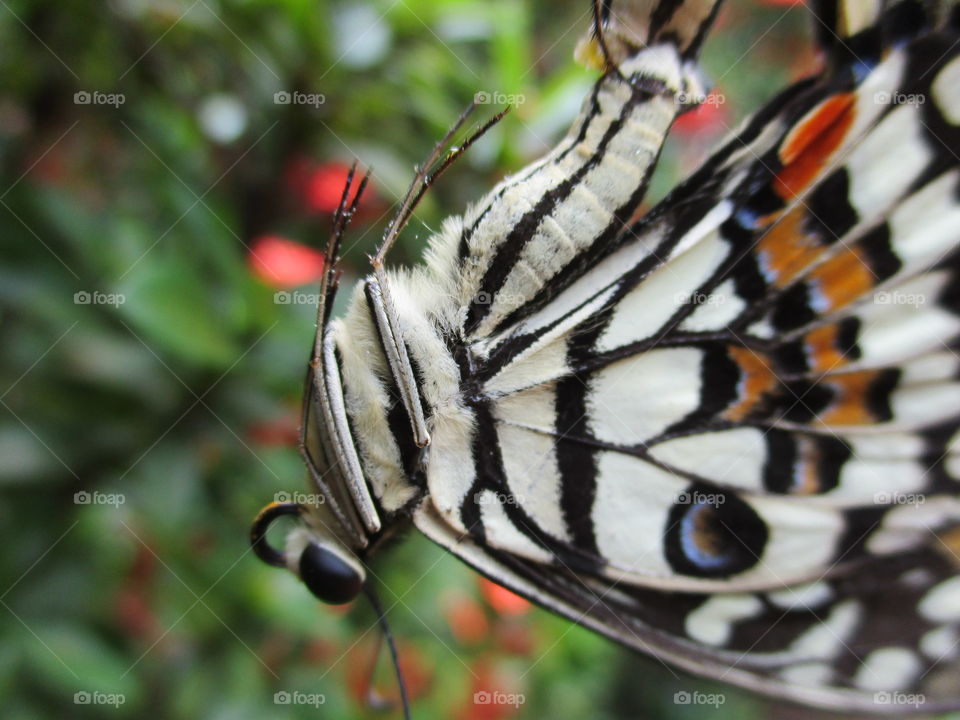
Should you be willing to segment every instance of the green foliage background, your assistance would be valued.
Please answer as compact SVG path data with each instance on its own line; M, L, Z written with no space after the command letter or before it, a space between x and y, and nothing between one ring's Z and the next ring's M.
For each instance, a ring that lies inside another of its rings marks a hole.
M285 178L291 162L360 162L372 166L379 211L352 226L344 262L348 283L362 273L393 203L419 161L478 90L522 95L525 102L460 162L429 196L391 259L414 263L430 228L556 142L593 77L570 60L573 43L588 23L590 3L432 0L356 3L309 0L3 0L0 10L0 519L5 541L0 549L0 693L3 717L314 718L397 717L359 702L356 687L373 644L370 609L359 603L344 614L319 606L291 577L255 562L245 538L251 517L279 491L305 489L302 466L292 445L269 440L295 429L303 371L313 330L312 307L280 304L248 268L247 246L255 236L275 232L317 247L327 234L329 218L305 212ZM421 537L412 536L376 564L395 631L423 677L413 710L419 718L670 718L766 716L769 705L720 686L705 687L539 610L504 618L480 599L474 574ZM661 195L735 119L787 81L809 59L803 13L752 0L731 5L706 53L706 66L729 98L722 116L670 143L653 194ZM200 119L205 101L224 93L242 108L246 129L229 143L213 140ZM479 708L470 702L478 677L492 669L526 699L519 708ZM448 619L452 604L479 604L492 629L488 637L464 643ZM724 692L720 707L675 705L675 691ZM275 91L323 93L319 108L274 104ZM320 708L274 703L277 691L324 694ZM124 94L120 106L75 104L77 90ZM122 693L120 706L75 704L76 692ZM123 294L118 306L75 303L79 291ZM123 504L76 504L76 492L123 494ZM387 695L396 691L384 665L376 682Z

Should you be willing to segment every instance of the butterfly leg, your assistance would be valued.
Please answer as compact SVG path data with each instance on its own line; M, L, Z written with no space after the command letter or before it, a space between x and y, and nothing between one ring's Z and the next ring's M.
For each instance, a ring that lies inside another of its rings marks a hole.
M463 143L450 149L441 161L441 155L454 136L477 106L475 101L461 115L451 128L437 144L426 161L419 167L397 213L386 230L384 239L376 255L370 258L374 273L366 282L366 291L389 366L411 424L416 445L421 448L429 445L430 439L415 376L403 338L396 306L390 292L388 279L384 269L385 255L409 220L422 197L435 180L467 149L508 112L509 108L504 109L475 130Z

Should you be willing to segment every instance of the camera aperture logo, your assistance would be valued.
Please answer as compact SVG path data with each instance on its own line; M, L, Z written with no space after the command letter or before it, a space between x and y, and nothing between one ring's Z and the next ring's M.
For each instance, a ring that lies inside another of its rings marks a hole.
M326 99L324 94L320 93L309 93L295 90L291 91L282 90L274 93L273 100L275 105L285 105L308 106L318 108L325 103Z
M509 693L498 691L476 691L473 696L473 701L475 705L497 705L510 706L517 708L525 703L525 695L521 693Z
M306 693L298 691L279 691L274 694L273 699L274 704L279 705L300 705L311 706L317 708L325 703L325 695L321 693Z
M74 504L79 505L110 505L116 508L125 503L125 495L122 493L105 493L98 491L90 491L82 490L74 493Z

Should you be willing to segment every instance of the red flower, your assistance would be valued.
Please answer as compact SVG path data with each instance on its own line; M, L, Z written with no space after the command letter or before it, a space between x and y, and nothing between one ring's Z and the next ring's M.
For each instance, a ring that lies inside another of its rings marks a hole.
M299 424L300 420L299 413L292 410L289 414L285 414L275 419L254 424L248 427L246 433L248 439L257 444L269 447L289 447L296 446L299 441Z
M265 235L254 239L249 248L248 263L253 274L268 285L281 288L291 288L317 281L321 275L324 268L324 257L321 252L277 235Z
M517 714L525 701L525 696L518 690L522 689L515 677L494 667L489 658L482 658L471 665L472 678L469 696L454 715L458 720L503 720Z
M507 589L484 578L480 578L480 586L483 596L492 608L501 614L511 616L524 614L529 610L531 603Z
M504 618L497 623L495 630L496 645L498 649L508 654L524 656L532 655L536 648L536 639L528 622L524 619L518 619Z
M460 643L465 645L476 644L480 642L489 635L490 627L486 613L482 605L469 595L461 591L455 591L440 600L444 616L448 623L454 636Z
M697 107L679 116L675 121L672 130L678 133L691 135L723 129L724 121L726 116L725 103L726 99L724 95L715 90Z
M293 193L308 212L316 213L331 214L338 208L350 169L347 165L337 162L333 162L317 165L302 157L292 161L287 168L285 175L287 184ZM371 195L371 188L369 184L361 201L361 206L367 206ZM348 198L348 203L353 200L359 184L355 176L353 188Z
M328 213L334 212L339 205L346 183L349 170L347 166L337 163L329 163L315 168L307 175L304 190L304 196L309 210L317 212ZM355 189L348 198L348 202L352 200L355 193Z
M127 572L123 582L113 598L114 618L124 633L146 643L155 642L163 633L160 623L151 605L151 594L156 568L156 557L145 547L139 544L132 564Z

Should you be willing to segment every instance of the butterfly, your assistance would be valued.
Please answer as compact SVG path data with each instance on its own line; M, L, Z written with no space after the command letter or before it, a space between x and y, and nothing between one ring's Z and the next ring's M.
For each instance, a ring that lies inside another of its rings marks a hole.
M909 0L820 0L809 4L825 69L784 89L733 132L698 169L648 212L636 217L670 125L706 96L696 57L721 4L716 0L607 0L594 3L594 25L578 46L577 57L601 72L571 130L549 154L501 182L431 239L421 267L387 271L387 251L428 186L470 142L444 155L445 137L418 175L343 317L332 318L337 247L367 178L349 180L335 220L306 385L301 450L321 504L269 504L253 524L252 542L261 559L294 572L321 601L343 603L370 589L364 565L384 542L408 523L489 578L572 621L687 671L783 699L826 708L899 714L960 707L960 275L960 10L956 4ZM299 518L281 551L265 542L269 524L284 514Z

